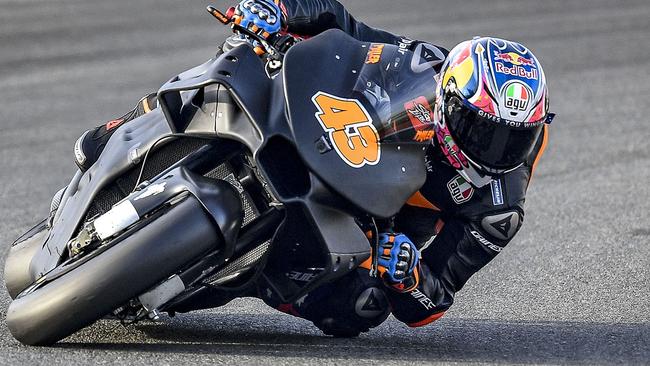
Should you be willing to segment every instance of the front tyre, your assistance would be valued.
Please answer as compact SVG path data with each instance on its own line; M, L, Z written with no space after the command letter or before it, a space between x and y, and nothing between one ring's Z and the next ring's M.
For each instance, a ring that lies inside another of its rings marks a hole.
M8 308L6 321L11 334L21 343L29 345L50 345L89 325L147 290L194 261L206 252L215 250L222 245L219 230L194 197L190 196L174 206L150 223L99 255L83 263L63 275L40 286L32 286L18 295Z

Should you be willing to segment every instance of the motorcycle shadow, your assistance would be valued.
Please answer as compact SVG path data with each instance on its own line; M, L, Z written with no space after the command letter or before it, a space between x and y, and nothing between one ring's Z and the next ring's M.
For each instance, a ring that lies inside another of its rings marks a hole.
M525 364L543 362L568 364L645 363L650 357L647 345L650 328L648 324L614 324L546 321L542 322L521 322L475 319L444 318L432 325L416 329L410 329L391 318L379 327L354 339L340 339L324 336L309 322L282 314L208 314L196 313L168 320L163 324L144 324L121 330L112 339L117 343L106 343L106 332L83 331L61 343L57 347L123 352L127 351L163 354L180 354L291 358L349 359L387 361L394 360L507 363Z

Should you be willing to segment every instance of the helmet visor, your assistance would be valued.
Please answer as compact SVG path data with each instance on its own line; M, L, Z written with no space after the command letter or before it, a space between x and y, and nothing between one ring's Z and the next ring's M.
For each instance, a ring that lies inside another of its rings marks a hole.
M454 140L470 160L487 168L495 170L504 170L514 168L523 163L530 153L542 130L544 121L526 123L505 120L485 113L469 103L465 102L455 95L451 94L445 100L444 113L446 123Z

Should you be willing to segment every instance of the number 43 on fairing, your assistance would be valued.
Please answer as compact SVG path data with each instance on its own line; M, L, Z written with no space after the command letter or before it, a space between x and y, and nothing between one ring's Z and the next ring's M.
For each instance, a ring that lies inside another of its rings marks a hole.
M366 165L375 165L379 162L381 153L378 132L372 123L372 119L367 111L358 100L341 98L320 91L312 97L312 101L319 110L315 115L324 131L329 134L329 138L338 154L345 163L354 168L360 168Z

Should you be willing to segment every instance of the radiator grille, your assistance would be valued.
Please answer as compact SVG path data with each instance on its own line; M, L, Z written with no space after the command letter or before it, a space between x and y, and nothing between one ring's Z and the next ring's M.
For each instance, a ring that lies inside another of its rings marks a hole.
M213 285L219 285L230 280L233 276L238 274L243 271L247 270L258 263L269 249L270 241L266 241L252 250L231 262L226 266L203 282Z
M205 144L205 141L197 139L177 139L166 144L150 154L145 165L142 177L142 181L153 178L160 173L178 161L194 152ZM113 205L120 201L133 191L142 165L142 161L121 176L98 192L90 207L86 216L86 221L111 209Z
M253 204L249 194L244 189L238 180L237 180L233 171L228 163L223 163L204 176L211 178L225 181L232 185L240 193L240 197L244 213L243 225L246 225L259 216L259 212Z
M151 179L183 158L189 155L204 145L205 141L197 139L177 139L163 146L148 156L141 181ZM114 181L99 191L90 206L85 219L87 221L110 210L114 205L133 191L141 168L141 162ZM228 163L223 163L205 175L207 177L225 181L232 185L240 194L244 215L243 224L246 225L260 214L252 203L250 197L236 178L231 167Z

